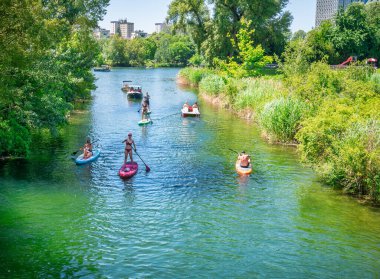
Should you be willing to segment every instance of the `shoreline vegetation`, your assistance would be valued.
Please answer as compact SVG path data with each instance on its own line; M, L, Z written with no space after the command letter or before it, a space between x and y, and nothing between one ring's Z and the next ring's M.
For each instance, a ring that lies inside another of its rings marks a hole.
M260 77L238 78L226 77L222 71L200 68L185 68L180 71L177 81L179 84L198 88L200 96L208 102L218 106L232 111L243 118L251 120L258 124L267 140L272 143L297 146L302 162L314 169L325 183L363 200L367 200L379 205L380 169L380 94L380 74L375 72L373 68L362 66L354 66L338 70L331 69L329 65L318 61L305 72L290 76L282 75L276 78Z
M273 8L274 14L268 14L263 17L265 24L258 26L256 20L259 15L255 9L239 9L240 5L228 6L222 1L216 1L215 13L207 12L207 4L198 9L178 10L173 19L174 26L182 27L176 20L179 15L189 18L188 26L202 14L205 22L212 22L216 28L212 30L205 29L206 38L199 38L192 34L192 40L200 39L200 47L197 52L203 62L196 66L182 69L179 74L178 82L198 88L201 96L206 96L207 100L220 105L256 122L269 142L296 145L302 163L313 168L324 183L351 195L378 205L380 201L380 72L375 70L372 63L379 59L380 39L380 3L353 3L344 10L339 11L333 20L324 22L319 26L307 33L301 30L288 37L282 45L283 39L289 31L289 21L282 21L282 28L273 25L271 34L267 28L284 8L288 1L278 1L282 4L277 6L271 1L265 2L266 6ZM225 17L239 15L229 30L219 28ZM276 48L271 48L263 34L275 42L280 42ZM174 0L170 8L174 9L185 0ZM213 44L213 39L223 44L223 51ZM274 70L272 66L278 64L278 70ZM242 5L249 2L242 0Z

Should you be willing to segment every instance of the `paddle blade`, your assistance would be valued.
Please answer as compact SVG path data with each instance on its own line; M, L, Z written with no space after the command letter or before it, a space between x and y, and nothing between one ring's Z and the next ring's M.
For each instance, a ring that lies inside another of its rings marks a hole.
M146 165L146 172L149 172L150 170L150 169L148 165Z

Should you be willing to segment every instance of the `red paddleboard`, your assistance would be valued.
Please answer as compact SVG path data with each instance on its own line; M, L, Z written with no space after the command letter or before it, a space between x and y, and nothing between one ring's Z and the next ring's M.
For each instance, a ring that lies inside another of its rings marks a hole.
M138 169L138 164L135 162L128 162L125 164L123 164L119 170L119 176L122 178L129 178L133 176L137 173Z

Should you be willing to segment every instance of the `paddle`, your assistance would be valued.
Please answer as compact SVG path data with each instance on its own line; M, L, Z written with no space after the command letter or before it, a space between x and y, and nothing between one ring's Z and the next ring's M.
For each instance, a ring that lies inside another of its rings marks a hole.
M238 152L229 148L227 149L235 153L240 154L240 152Z
M135 148L134 150L135 152L138 157L139 157L146 167L146 172L149 172L150 170L149 166L146 164L137 152Z

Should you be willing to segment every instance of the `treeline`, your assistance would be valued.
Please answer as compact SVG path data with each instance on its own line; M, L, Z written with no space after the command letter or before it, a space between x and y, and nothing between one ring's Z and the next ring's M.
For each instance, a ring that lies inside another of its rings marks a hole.
M328 64L352 54L364 59L372 56L379 58L380 36L380 3L364 4L355 3L346 10L339 13L334 22L328 22L302 36L299 31L297 36L286 48L281 57L277 58L280 68L278 75L268 76L258 70L250 72L246 65L255 57L259 59L254 63L260 70L260 63L265 61L265 56L256 56L260 46L247 48L247 42L240 51L238 67L228 59L223 63L218 63L212 68L185 68L180 73L180 78L199 88L201 93L216 97L229 104L236 111L251 110L255 120L262 128L265 136L273 142L297 144L303 162L313 167L326 183L351 194L368 198L376 202L380 201L380 72L365 62L359 62L344 68L332 68ZM246 32L243 27L237 34L238 45L242 45L241 34ZM329 37L324 33L327 27L331 30ZM263 75L259 78L249 77ZM344 34L340 34L337 30L341 30Z
M108 64L114 66L146 66L150 67L157 66L165 67L172 66L187 66L189 60L195 53L195 47L188 36L184 35L173 35L162 32L161 33L153 35L147 38L137 38L130 40L121 38L120 36L113 36L108 39L103 39L99 41L101 52L97 59L97 65Z
M281 54L283 51L291 34L289 29L292 19L291 13L283 11L289 1L287 0L181 0L173 0L169 6L167 21L173 24L174 29L189 34L196 46L197 54L203 58L203 63L209 65L213 66L215 58L224 60L228 57L232 59L239 54L241 50L238 45L238 34L244 21L251 22L250 30L254 30L250 36L254 43L254 47L261 45L266 55ZM239 58L235 60L239 63Z
M301 31L295 33L287 48L287 52L294 54L289 58L289 62L301 59L303 63L297 63L300 65L307 65L316 61L324 61L330 64L339 64L346 60L349 56L356 56L359 60L363 60L374 57L380 59L380 3L374 2L365 5L361 3L353 3L345 10L340 10L333 21L325 21L318 27L308 33Z
M94 77L90 70L93 65L94 57L98 56L99 50L92 36L92 30L104 13L109 0L54 1L50 0L2 0L0 4L1 15L0 20L0 111L0 156L19 155L27 155L31 141L31 134L42 129L49 129L54 133L60 125L67 121L67 116L72 107L72 103L79 98L89 98L91 91L94 87Z

